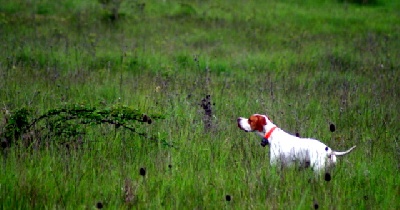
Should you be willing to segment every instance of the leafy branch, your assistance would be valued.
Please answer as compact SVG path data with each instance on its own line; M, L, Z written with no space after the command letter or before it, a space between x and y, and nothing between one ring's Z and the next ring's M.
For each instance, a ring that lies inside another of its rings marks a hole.
M40 127L44 130L47 129L48 133L52 133L58 136L66 138L74 137L84 133L82 126L88 124L92 125L107 124L113 125L117 128L125 128L138 135L152 139L156 139L143 132L136 131L140 123L152 124L153 120L164 119L164 116L159 114L154 114L150 115L144 114L137 109L135 109L122 105L115 105L101 109L91 106L79 104L74 104L63 107L49 110L45 113L37 117L31 118L32 112L26 108L22 108L14 111L7 120L3 130L0 134L0 136L3 140L2 145L10 146L12 142L21 139L22 136L34 130L39 130L35 127L40 124L41 121L46 120L46 127Z

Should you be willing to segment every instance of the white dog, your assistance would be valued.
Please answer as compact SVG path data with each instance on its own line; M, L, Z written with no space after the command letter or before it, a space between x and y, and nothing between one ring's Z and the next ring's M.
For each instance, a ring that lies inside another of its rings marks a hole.
M263 138L263 142L261 143L264 147L268 143L270 146L270 164L273 165L279 163L285 166L290 166L297 162L302 166L311 166L314 171L318 173L324 169L327 170L335 165L336 161L336 156L344 155L352 151L357 146L355 146L344 152L338 152L333 150L318 140L307 138L300 138L292 135L285 132L274 124L271 121L266 115L254 114L247 119L241 117L237 119L238 127L247 132L254 132ZM328 172L329 179L330 181L330 175Z

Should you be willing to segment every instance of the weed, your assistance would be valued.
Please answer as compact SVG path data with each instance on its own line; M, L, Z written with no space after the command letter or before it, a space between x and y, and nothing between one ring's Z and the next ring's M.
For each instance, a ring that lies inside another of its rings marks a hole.
M121 14L119 13L120 7L123 1L124 0L98 0L98 1L106 12L105 17L112 21L117 21L120 17Z
M36 133L35 140L47 138L44 136L57 136L63 139L77 138L85 132L81 125L92 124L90 125L105 124L105 123L114 125L116 129L120 127L125 128L141 136L149 137L146 133L138 132L135 123L138 122L151 124L153 119L159 119L163 118L162 115L149 115L140 113L139 110L133 109L129 107L120 105L108 107L103 109L97 109L97 108L81 104L74 104L72 105L49 110L45 113L35 118L31 117L31 112L25 108L19 109L11 113L10 119L6 121L4 132L0 134L5 138L5 145L10 145L17 140L24 136L23 140L28 142L22 142L26 145L31 145L29 140L32 140L32 133ZM40 125L39 123L44 120L46 121L45 125ZM150 137L150 139L154 138L156 137Z
M136 199L136 194L137 186L134 186L131 180L127 178L126 180L125 178L124 189L124 200L125 204L129 207L131 207L137 202Z

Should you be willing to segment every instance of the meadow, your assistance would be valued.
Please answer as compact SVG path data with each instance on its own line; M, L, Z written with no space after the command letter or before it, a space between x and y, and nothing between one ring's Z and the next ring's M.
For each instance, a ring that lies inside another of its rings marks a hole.
M400 2L387 0L262 0L244 1L92 0L36 1L0 0L0 107L1 168L0 175L0 209L284 209L400 209L400 126L398 122L400 102ZM239 130L236 123L238 116L247 117L254 113L267 114L279 127L288 132L318 139L339 151L358 145L352 153L339 159L330 181L316 178L311 170L280 169L269 166L269 148L260 146L261 138Z

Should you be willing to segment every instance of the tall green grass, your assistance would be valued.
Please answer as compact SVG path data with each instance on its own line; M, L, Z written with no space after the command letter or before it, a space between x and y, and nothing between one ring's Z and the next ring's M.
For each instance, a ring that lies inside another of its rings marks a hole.
M58 137L49 138L49 145L36 149L19 145L3 150L0 184L0 201L2 209L81 209L102 207L112 209L218 209L308 209L318 207L322 209L400 209L399 146L399 73L399 2L382 0L375 4L354 4L348 1L192 1L145 1L122 1L117 20L110 18L110 12L97 1L4 1L0 2L0 26L2 41L0 55L0 100L3 111L0 116L4 120L7 111L29 106L37 116L55 107L76 103L109 106L119 103L138 108L145 113L163 113L167 118L145 126L144 131L156 135L168 143L147 140L127 131L106 126L88 127L88 133L82 137L83 144L77 148L71 149L57 143ZM260 147L260 138L240 131L236 126L236 118L254 113L266 113L280 127L288 132L318 139L340 151L357 144L355 151L339 160L330 183L315 177L312 171L289 168L282 171L269 165L269 149ZM212 126L209 130L204 126L205 110L199 105L206 95L211 95ZM329 132L330 123L336 126L336 132ZM139 174L141 167L147 172L143 177Z

